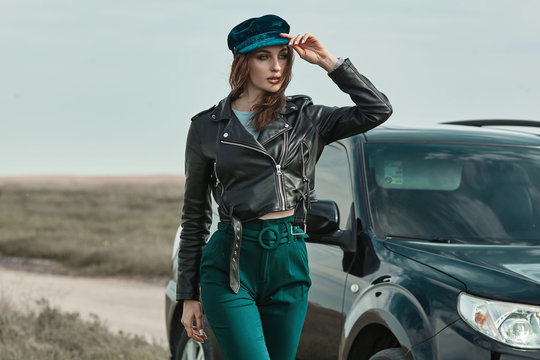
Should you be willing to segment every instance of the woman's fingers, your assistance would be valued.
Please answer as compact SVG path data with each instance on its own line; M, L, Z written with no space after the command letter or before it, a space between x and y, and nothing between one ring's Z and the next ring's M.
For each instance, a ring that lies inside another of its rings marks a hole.
M188 318L185 313L184 313L182 317L181 322L185 329L188 336L188 337L192 338L193 336L193 332L192 321L188 320Z
M198 311L200 312L196 313L196 326L198 333L201 338L206 338L206 335L203 329L203 325L202 312Z
M320 65L324 67L322 64L323 60L325 60L330 55L324 46L314 35L307 33L303 34L293 35L282 33L281 36L285 38L289 39L289 46L293 48L298 54L301 58L311 63Z
M192 336L189 336L194 340L203 343L204 341L207 337L203 330L201 329L199 329L195 326L193 326L191 330Z
M290 34L284 33L282 33L279 35L285 38L290 40L289 43L290 46L299 44L298 43L298 39L303 35L298 35L294 36Z
M316 40L316 38L312 35L308 33L303 34L293 35L285 33L281 33L280 36L285 37L283 38L289 39L289 46L296 46L306 44L310 39L312 40Z
M186 330L188 337L196 341L200 342L204 342L204 341L207 337L203 329L198 327L191 324L183 324Z
M302 35L300 34L298 35L294 38L293 45L300 45L305 44L306 40L310 37L310 34L306 33Z
M304 44L308 40L311 35L307 33L305 34L301 36L300 35L300 39L299 44Z
M199 342L203 342L207 338L204 332L203 327L202 314L199 302L191 300L185 300L183 306L183 312L181 322L184 327L189 338ZM195 319L196 325L192 325Z

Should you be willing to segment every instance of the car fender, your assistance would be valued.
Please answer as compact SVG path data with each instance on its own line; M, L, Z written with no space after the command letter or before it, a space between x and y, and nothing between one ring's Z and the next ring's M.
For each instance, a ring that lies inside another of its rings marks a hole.
M382 283L371 287L356 299L346 319L344 326L344 344L341 358L347 358L358 335L369 326L375 324L381 325L394 335L404 349L410 349L415 345L429 338L435 333L428 316L419 302L410 292L398 285Z

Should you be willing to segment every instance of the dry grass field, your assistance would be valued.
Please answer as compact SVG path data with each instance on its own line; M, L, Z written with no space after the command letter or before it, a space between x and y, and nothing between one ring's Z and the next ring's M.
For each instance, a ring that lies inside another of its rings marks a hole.
M51 307L44 301L36 312L20 312L10 303L0 298L0 357L5 360L49 359L64 360L93 360L97 359L108 360L155 360L168 358L168 352L163 346L148 343L144 338L122 333L113 333L108 330L97 317L90 321L82 321L78 313L67 313Z
M55 260L69 273L88 275L121 275L151 277L163 277L169 274L172 245L175 232L180 220L183 191L183 176L125 176L105 177L49 176L26 176L22 177L0 177L0 256L11 257Z

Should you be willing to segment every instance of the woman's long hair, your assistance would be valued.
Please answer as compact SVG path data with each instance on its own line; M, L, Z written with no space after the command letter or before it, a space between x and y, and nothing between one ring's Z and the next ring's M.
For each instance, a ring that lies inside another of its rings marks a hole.
M252 110L255 112L249 124L256 132L260 131L268 124L276 119L286 102L284 93L292 77L292 68L294 57L293 51L289 48L287 52L287 62L281 74L282 83L280 89L275 92L267 92L258 103L253 106ZM230 98L231 102L239 98L244 91L249 77L249 68L248 63L251 53L237 54L234 59L231 67L231 71L229 81L231 87Z

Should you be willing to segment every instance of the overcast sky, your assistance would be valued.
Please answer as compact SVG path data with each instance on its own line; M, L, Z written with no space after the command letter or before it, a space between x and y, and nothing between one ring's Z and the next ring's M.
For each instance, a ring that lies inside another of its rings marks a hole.
M481 118L514 118L539 120L538 107L540 96L540 0L444 1L423 0L335 1L280 1L92 0L0 0L0 175L17 174L118 174L183 173L185 138L191 116L214 105L228 94L228 75L232 58L225 39L232 27L247 18L272 13L282 16L291 24L291 33L313 32L336 56L349 57L358 69L388 96L395 109L388 125L410 124L422 126L450 120ZM352 101L335 86L322 69L306 63L297 56L288 94L309 94L317 104L348 105Z

